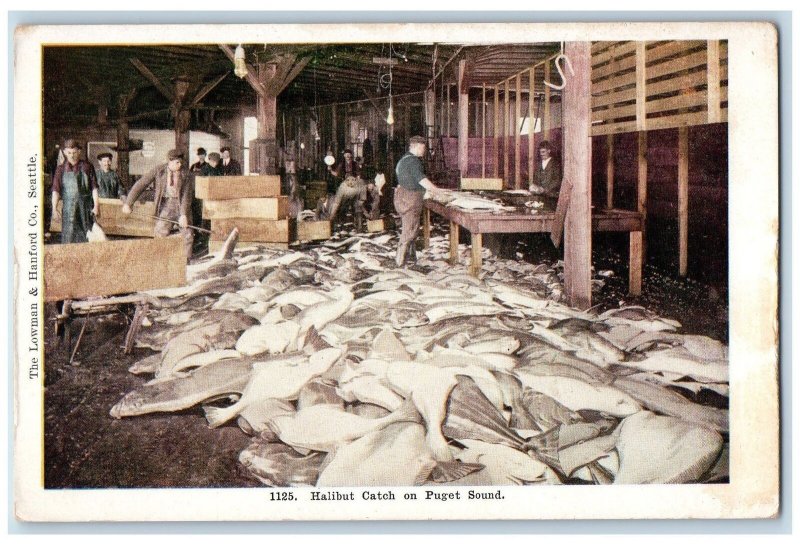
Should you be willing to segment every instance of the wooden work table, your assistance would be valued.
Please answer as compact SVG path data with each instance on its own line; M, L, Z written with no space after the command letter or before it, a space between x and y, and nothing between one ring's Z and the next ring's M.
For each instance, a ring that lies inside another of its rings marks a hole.
M430 235L430 213L433 212L446 218L450 224L450 246L449 263L456 264L458 259L459 225L471 233L471 260L469 272L476 277L482 266L482 233L524 233L551 232L555 215L554 209L542 208L534 214L522 208L512 211L493 212L464 210L426 199L423 211L423 237L426 249L429 245ZM638 296L641 292L642 260L642 215L636 211L616 209L593 211L592 218L592 231L630 232L629 255L629 293Z

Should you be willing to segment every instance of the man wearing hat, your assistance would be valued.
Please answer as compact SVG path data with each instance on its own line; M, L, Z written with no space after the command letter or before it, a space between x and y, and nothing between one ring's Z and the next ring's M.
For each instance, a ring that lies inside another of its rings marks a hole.
M204 163L201 173L202 176L223 176L221 161L222 161L220 154L215 152L213 152L208 155L208 161Z
M414 136L410 138L409 150L398 162L395 168L398 185L394 194L394 206L401 219L402 230L399 239L395 262L398 267L403 266L409 258L416 262L415 243L419 228L424 196L426 191L433 193L440 191L426 176L422 159L426 150L426 139L421 136Z
M100 168L96 173L100 198L119 198L121 194L119 179L117 173L110 169L113 155L109 152L97 154L97 158Z
M87 233L91 228L93 221L90 214L99 215L99 197L97 181L94 167L87 161L80 158L81 148L80 144L74 139L67 139L64 143L62 151L66 160L58 166L53 177L51 201L52 205L52 217L55 222L59 215L57 205L62 200L62 209L61 214L62 228L61 239L62 243L87 242Z
M200 174L205 166L207 165L206 160L206 150L202 147L198 147L196 154L198 160L190 166L189 171L197 175L203 175Z
M236 160L231 158L230 147L225 146L221 148L222 161L221 166L223 175L227 176L242 175L242 169L240 164Z
M182 152L175 150L170 150L167 155L168 162L158 166L134 184L122 209L124 214L130 214L132 205L136 202L144 190L154 184L155 195L154 200L157 218L154 231L155 238L166 237L177 227L184 240L187 260L191 257L193 234L189 226L189 221L194 193L194 175L187 170L183 168L184 160Z

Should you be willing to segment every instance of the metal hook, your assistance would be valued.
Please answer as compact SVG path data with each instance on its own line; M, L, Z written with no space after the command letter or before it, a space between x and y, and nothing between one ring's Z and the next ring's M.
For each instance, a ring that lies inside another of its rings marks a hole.
M561 85L557 85L544 81L543 83L547 86L555 90L563 90L566 84L566 79L563 71L559 61L564 60L568 69L571 75L574 76L574 71L572 67L571 62L567 56L563 54L558 55L554 61L557 70L560 76L562 81Z

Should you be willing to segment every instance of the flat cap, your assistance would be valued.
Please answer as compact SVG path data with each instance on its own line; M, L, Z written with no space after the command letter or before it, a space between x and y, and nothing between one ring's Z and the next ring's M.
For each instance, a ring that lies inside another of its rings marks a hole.
M206 155L206 149L202 147L199 147L197 150L196 154L199 155Z
M112 153L108 152L105 152L101 153L96 156L98 161L106 157L110 159L113 159L113 157Z
M82 149L82 147L79 142L75 139L71 138L64 140L63 147L65 149L73 148L78 149Z
M184 159L183 153L179 150L175 149L173 149L168 152L167 156L168 160L183 159Z

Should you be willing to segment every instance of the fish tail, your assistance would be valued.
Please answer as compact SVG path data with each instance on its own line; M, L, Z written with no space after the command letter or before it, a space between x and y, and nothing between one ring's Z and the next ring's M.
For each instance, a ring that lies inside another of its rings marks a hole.
M544 433L532 437L525 442L522 449L530 454L534 457L554 470L562 481L565 480L566 476L560 462L558 453L560 438L560 425L555 427Z
M422 417L411 399L406 399L392 414L392 422L408 422L423 423Z
M220 426L231 419L235 414L230 410L232 406L230 407L222 408L210 406L205 406L203 409L210 428L216 428Z

